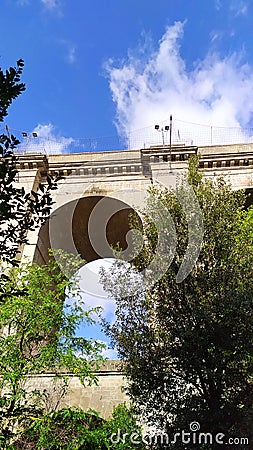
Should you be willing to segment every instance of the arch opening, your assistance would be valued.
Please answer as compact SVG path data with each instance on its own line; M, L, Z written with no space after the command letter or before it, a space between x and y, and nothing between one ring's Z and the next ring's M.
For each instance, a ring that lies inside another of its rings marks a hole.
M41 228L39 232L33 260L38 264L42 264L47 262L49 258L49 249L60 249L67 253L79 255L86 263L105 258L113 258L114 254L112 248L118 246L124 251L128 249L129 245L128 233L132 229L130 225L130 215L137 212L126 203L113 197L95 196L87 196L67 203L53 211L49 219ZM142 228L141 218L137 215L139 226Z
M130 215L137 212L126 203L112 197L96 196L87 196L67 203L53 211L49 220L40 228L33 261L41 265L49 260L49 249L62 250L67 253L79 255L84 261L78 272L80 279L80 293L88 309L97 306L103 306L103 316L111 323L114 319L115 303L103 289L100 282L99 269L103 265L108 270L115 260L112 247L119 246L123 251L128 249L129 244L128 233L131 229L130 222ZM116 352L110 348L108 340L101 329L101 325L97 323L87 327L87 325L78 331L78 335L103 340L108 346L106 356L117 358ZM139 225L142 229L140 216L138 216ZM67 295L64 304L69 300Z
M106 345L102 353L104 357L115 360L118 360L118 355L117 350L112 347L111 343L102 326L101 319L102 318L112 325L115 320L116 301L108 295L108 294L103 288L100 278L99 272L102 267L108 272L115 261L114 257L113 258L100 259L84 264L75 274L78 280L78 294L77 301L82 301L82 308L88 311L95 308L95 310L91 315L95 322L89 323L87 322L81 323L76 332L76 337L84 337L88 339L95 339ZM64 307L75 300L75 296L66 293ZM96 308L100 309L96 312Z

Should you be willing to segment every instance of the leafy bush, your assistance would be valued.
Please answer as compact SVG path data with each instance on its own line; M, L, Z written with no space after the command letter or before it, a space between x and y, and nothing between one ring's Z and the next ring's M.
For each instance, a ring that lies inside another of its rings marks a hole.
M59 411L47 414L41 417L34 419L32 424L22 434L11 448L17 450L83 450L130 449L134 448L141 449L145 448L141 441L141 435L140 428L137 424L131 408L128 408L124 403L115 408L111 418L107 421L101 418L96 411L90 410L85 412L82 409L73 407L59 410ZM130 438L133 433L136 441L139 440L141 444L133 444Z

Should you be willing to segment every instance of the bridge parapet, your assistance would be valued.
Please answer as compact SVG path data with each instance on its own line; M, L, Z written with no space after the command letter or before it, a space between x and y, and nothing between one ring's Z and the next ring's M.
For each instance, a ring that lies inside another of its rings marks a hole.
M234 189L253 189L253 144L234 144L232 145L206 146L205 147L183 146L175 146L153 147L141 150L143 167L145 175L151 178L156 178L157 174L168 170L171 165L171 170L181 172L186 170L188 166L188 162L191 155L195 154L200 156L199 167L206 178L214 178L218 176L222 176L229 181Z
M154 173L158 170L167 170L169 162L173 170L182 171L187 170L189 158L194 154L200 154L199 168L207 177L221 175L227 177L233 175L232 186L246 188L252 187L253 155L253 144L234 144L232 145L206 146L202 147L190 146L168 146L153 146L147 149L100 152L81 153L75 154L64 154L47 156L40 154L23 154L19 156L18 167L20 171L20 180L22 185L37 173L43 181L47 174L57 172L66 177L88 178L92 180L108 177L112 181L117 178L132 177L139 175L151 179L154 177ZM236 177L240 182L236 181Z

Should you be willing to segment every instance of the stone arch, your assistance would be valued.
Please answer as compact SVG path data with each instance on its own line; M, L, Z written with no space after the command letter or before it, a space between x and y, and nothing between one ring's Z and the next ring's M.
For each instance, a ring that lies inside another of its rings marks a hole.
M69 253L79 254L86 263L101 258L108 258L113 257L113 250L109 247L118 245L123 250L127 250L129 243L127 235L131 229L130 222L130 217L134 210L131 206L121 200L113 197L96 195L92 195L73 200L60 206L52 212L51 216L41 228L38 234L37 243L34 254L33 261L39 264L47 263L49 256L48 250L51 248L61 249ZM106 234L107 246L103 243L94 249L94 241L100 241L104 230ZM92 227L92 240L89 234L89 222L93 216ZM102 200L101 207L95 210L95 209ZM141 219L137 215L139 224L141 227ZM96 211L95 220L94 219L94 211Z

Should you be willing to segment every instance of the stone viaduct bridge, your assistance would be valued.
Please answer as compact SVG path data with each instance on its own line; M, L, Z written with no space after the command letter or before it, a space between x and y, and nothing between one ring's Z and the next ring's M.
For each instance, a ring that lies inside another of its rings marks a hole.
M170 155L170 147L152 147L148 149L49 155L34 153L21 154L19 158L19 183L29 189L37 190L39 183L45 182L47 174L59 173L65 177L59 184L59 189L53 194L54 204L51 229L51 239L48 225L44 226L41 230L31 233L29 237L30 242L23 250L23 255L39 263L47 260L47 249L52 243L68 251L73 250L73 244L84 259L88 262L101 257L108 257L112 255L108 247L101 248L99 254L92 246L87 235L89 217L95 206L102 198L106 198L102 207L111 211L117 211L108 222L107 231L107 237L110 244L118 243L126 246L125 235L128 230L127 216L131 207L131 194L134 190L145 192L150 185L158 180L163 180L168 173L170 165L173 173L183 172L187 170L189 157L194 154L201 154L199 166L205 177L215 178L222 175L229 181L234 189L244 189L251 194L253 190L253 144L237 144L235 145L226 145L199 147L172 147ZM70 240L69 231L72 235Z
M39 183L45 182L47 174L59 173L64 176L53 196L54 206L51 218L41 229L29 234L29 244L22 249L22 256L41 264L48 260L48 248L61 248L72 253L77 253L88 262L101 258L113 256L109 245L119 243L123 249L127 249L126 235L129 230L127 217L133 206L133 192L135 192L134 200L136 200L136 192L146 192L149 186L159 180L165 179L169 171L180 173L187 171L189 157L194 154L200 154L199 166L205 177L215 178L222 175L229 181L234 189L244 189L250 194L249 200L252 204L253 188L253 143L199 147L193 146L154 146L147 149L48 155L36 153L19 154L19 178L17 182L28 189L37 190ZM106 417L111 411L113 406L126 398L121 391L123 379L115 364L109 362L99 374L100 386L87 388L83 394L76 378L72 379L72 392L67 402L82 407L91 407L98 410ZM102 206L90 228L89 222L94 211L103 199ZM105 229L107 243L99 244L101 238L103 242ZM105 221L106 225L101 230L101 226ZM45 382L45 376L39 383Z

